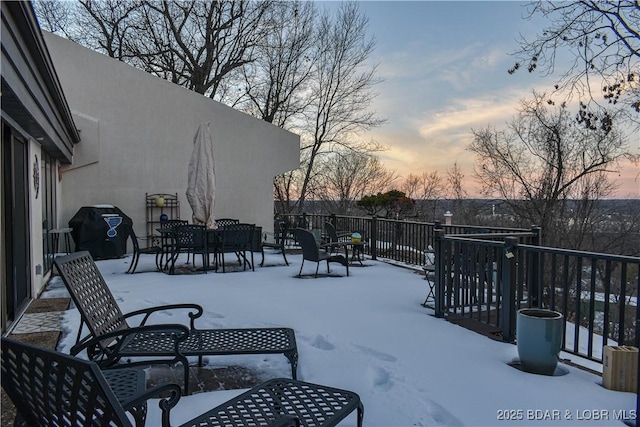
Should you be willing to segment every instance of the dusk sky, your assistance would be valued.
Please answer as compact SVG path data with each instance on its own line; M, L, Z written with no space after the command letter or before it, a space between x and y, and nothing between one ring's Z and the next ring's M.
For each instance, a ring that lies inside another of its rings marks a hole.
M465 190L472 196L477 195L473 178L474 155L466 149L472 138L471 129L480 129L492 125L500 129L513 116L521 99L530 98L534 89L541 92L552 89L553 80L523 71L510 75L506 72L516 60L508 54L517 49L520 34L531 37L541 29L543 21L532 22L524 19L526 12L525 3L510 1L361 1L360 8L369 17L369 35L374 36L377 44L371 61L378 65L378 76L385 81L376 86L377 97L372 108L388 122L369 133L362 135L363 140L374 140L389 148L380 155L386 167L405 177L410 173L419 174L439 170L442 174L456 162L466 177ZM640 197L639 169L627 163L619 180L622 185L617 197ZM631 149L637 154L640 148L637 141L629 141Z

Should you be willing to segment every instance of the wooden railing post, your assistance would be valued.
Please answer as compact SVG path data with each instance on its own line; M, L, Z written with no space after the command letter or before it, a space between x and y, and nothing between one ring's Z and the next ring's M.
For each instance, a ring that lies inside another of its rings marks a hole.
M370 245L370 251L372 260L377 260L377 247L378 227L377 216L373 215L371 218L371 222Z
M516 283L515 285L517 254L518 239L515 237L505 237L504 242L502 260L502 268L501 287L502 301L501 306L502 314L501 316L503 341L512 342L515 337L515 323L516 315L515 310L516 306L515 295Z
M445 270L444 241L444 230L440 228L436 228L434 231L434 240L435 248L434 246L435 258L435 309L435 316L440 318L444 317L445 290L446 282L444 278ZM438 222L435 226L439 226Z

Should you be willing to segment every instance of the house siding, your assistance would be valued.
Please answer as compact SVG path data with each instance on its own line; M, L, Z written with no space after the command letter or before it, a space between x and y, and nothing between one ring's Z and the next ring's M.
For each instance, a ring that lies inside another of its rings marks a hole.
M51 258L46 243L48 229L55 228L55 224L44 224L42 213L51 206L57 211L57 199L44 206L41 176L43 155L57 166L61 162L70 163L74 145L79 142L79 136L44 42L31 2L0 2L2 24L0 28L1 52L2 149L0 153L2 198L0 196L0 232L2 236L0 247L1 304L2 308L1 325L3 332L17 318L32 298L38 294L48 279L50 271L45 266L51 264L43 262ZM56 192L51 191L48 197L55 196Z
M2 26L1 30L2 50L2 109L4 114L9 116L45 149L57 158L65 162L70 162L72 154L74 142L78 140L78 135L65 102L54 70L29 2L2 2Z

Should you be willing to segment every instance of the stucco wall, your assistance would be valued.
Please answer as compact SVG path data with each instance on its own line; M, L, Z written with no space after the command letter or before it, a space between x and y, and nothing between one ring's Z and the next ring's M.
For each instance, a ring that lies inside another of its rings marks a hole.
M199 124L209 122L214 146L216 174L216 217L232 217L271 229L273 225L273 193L272 182L274 175L299 167L299 137L293 134L166 81L46 32L45 39L81 137L81 142L75 147L73 164L63 170L61 226L65 225L80 207L95 204L114 204L133 219L137 235L145 235L145 193L178 193L181 204L181 218L190 220L192 213L185 195L188 175L187 168L191 154L194 136Z

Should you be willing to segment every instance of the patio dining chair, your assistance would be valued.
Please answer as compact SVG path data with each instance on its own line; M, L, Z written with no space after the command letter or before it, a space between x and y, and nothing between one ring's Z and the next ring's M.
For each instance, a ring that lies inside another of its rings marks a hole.
M250 250L252 254L252 260L253 258L253 252L257 252L261 253L261 261L260 265L263 266L264 264L264 247L262 237L262 226L255 226L254 229L251 241Z
M216 263L219 257L222 266L223 272L226 272L224 256L225 253L235 253L243 266L243 270L246 270L247 264L254 270L253 243L255 224L239 223L226 225L222 230L220 243L216 250ZM247 256L247 251L251 252L251 262L249 263Z
M328 244L319 245L311 232L304 229L298 228L294 230L297 241L302 249L303 260L297 277L302 277L302 271L305 259L317 263L314 277L317 277L320 262L325 261L327 262L327 272L330 273L329 262L336 262L346 266L346 275L349 276L349 269L348 260L342 255L333 255L327 251Z
M296 378L298 354L294 330L285 327L228 329L196 329L195 320L203 315L203 308L197 304L173 304L146 308L123 314L89 252L83 251L56 258L54 262L67 289L81 316L81 322L75 344L70 351L74 355L86 350L88 358L106 368L113 367L122 359L134 357L148 360L129 361L130 366L154 364L166 364L181 363L184 369L184 391L188 392L189 371L188 356L198 356L198 365L202 365L203 356L257 354L282 354L290 361L292 377ZM190 321L188 327L182 324L147 324L153 313L173 311L187 312ZM140 320L136 326L129 325L136 319ZM81 338L85 325L89 331Z
M287 221L278 221L275 225L273 233L267 232L262 233L260 246L263 256L261 266L264 264L264 247L275 249L280 251L287 266L289 265L286 255L286 244L296 244L295 239L291 232L290 223Z
M195 267L195 255L199 253L202 257L203 271L205 274L208 266L205 227L204 225L187 224L174 227L171 234L172 241L169 274L175 274L175 264L181 253L187 253L188 257L193 255L193 264Z
M163 250L160 255L160 260L159 265L161 270L165 270L169 268L169 263L171 259L171 255L173 251L173 242L168 234L163 234L160 238L160 245ZM189 224L187 220L173 219L168 219L160 222L160 226L159 229L164 230L170 230L176 227L185 225ZM189 253L186 261L189 262Z
M143 383L138 387L129 385L130 392L115 380L109 380L110 371L101 371L96 363L54 351L8 339L2 337L1 374L2 387L16 407L15 426L45 427L56 426L79 426L98 427L109 426L128 427L132 425L125 411L132 413L137 427L144 426L144 417L136 416L134 410L142 409L146 418L147 399L159 398L162 427L170 427L171 410L178 404L181 397L181 390L178 385L169 383L146 390ZM353 412L357 410L357 426L362 427L364 409L360 398L355 392L300 381L279 378L264 382L186 422L181 427L265 426L270 427L310 426L325 427L334 426ZM136 378L144 377L144 371L136 369L119 370L123 374L132 374Z
M428 244L428 247L425 251L425 265L423 265L424 279L428 284L428 292L424 302L423 301L422 306L427 307L430 300L435 303L435 272L436 268L435 263L435 252L432 246Z
M274 227L274 240L277 242L282 242L283 245L294 245L298 242L295 241L294 231L295 227L294 227L289 220L279 220Z
M329 222L325 222L324 226L328 239L325 243L329 244L328 246L331 252L336 252L339 250L339 246L334 244L341 241L350 240L351 232L338 232L333 224Z
M137 427L144 427L147 411L147 399L170 395L160 400L164 419L168 420L170 410L174 407L180 396L180 387L173 384L165 384L147 390L144 370L137 369L115 369L102 372L95 363L58 352L11 339L1 338L1 377L2 387L14 404L16 411L14 426L44 427L55 426L127 426L131 424L125 412L129 412L134 419Z
M139 239L134 232L133 227L129 227L128 233L132 243L133 249L133 253L130 265L127 271L128 274L132 274L136 271L140 257L140 255L145 254L155 255L156 268L160 271L161 267L163 250L159 237L153 237L152 239L145 248L141 248L140 245Z
M216 219L215 222L217 228L222 228L228 225L240 223L239 219L226 218L222 218L220 219Z
M187 220L173 219L168 219L160 222L160 228L170 228L183 225L188 225L188 221Z
M267 241L267 232L263 233L261 226L256 226L254 230L252 242L251 246L252 258L253 260L253 253L258 251L261 255L261 261L260 266L264 266L265 257L265 253L264 249L265 247L279 250L283 257L284 261L287 266L289 265L288 261L286 257L286 251L284 245L284 239L280 239L280 243L273 241Z

